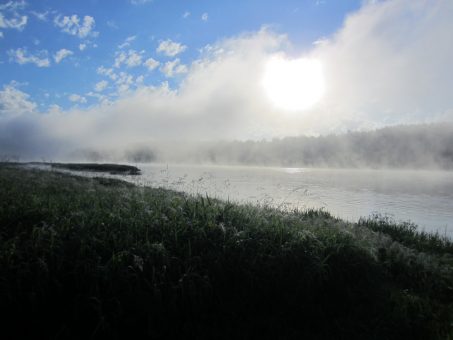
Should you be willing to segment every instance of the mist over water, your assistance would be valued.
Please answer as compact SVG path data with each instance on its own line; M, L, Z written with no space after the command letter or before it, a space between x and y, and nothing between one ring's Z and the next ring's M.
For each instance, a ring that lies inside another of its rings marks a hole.
M64 159L69 161L110 162L125 162L139 167L143 171L141 176L127 179L142 185L168 188L189 193L258 204L268 204L281 209L308 208L324 209L341 218L354 221L377 213L401 221L412 221L422 229L452 236L453 226L453 124L413 125L389 127L377 130L315 137L302 136L260 141L174 142L157 142L109 150L81 149L72 152Z
M268 205L281 209L324 209L335 216L351 221L377 214L402 222L410 221L418 225L420 229L453 237L453 172L439 171L388 170L294 168L197 165L137 164L142 170L142 176L115 176L143 186L160 187L242 203L249 203L261 205ZM90 176L99 174L85 173Z
M401 169L418 170L422 169L453 170L453 123L406 125L388 127L376 130L350 132L341 134L333 134L318 136L300 136L280 138L269 140L221 140L207 141L185 140L160 140L145 142L138 144L129 144L125 141L122 146L107 148L68 148L62 155L55 154L53 159L48 157L21 158L19 153L10 150L10 155L19 155L20 159L31 160L39 160L97 162L165 163L268 166L289 167L344 168Z

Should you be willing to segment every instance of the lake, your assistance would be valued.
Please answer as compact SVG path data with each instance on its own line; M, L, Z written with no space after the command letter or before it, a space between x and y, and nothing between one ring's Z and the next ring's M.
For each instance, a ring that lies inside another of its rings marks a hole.
M193 194L199 194L237 202L250 202L256 204L267 204L284 209L322 208L336 216L351 221L356 221L361 217L366 217L376 213L390 217L397 221L412 221L422 229L428 231L438 231L453 238L453 172L441 171L375 170L351 169L276 168L236 166L176 165L138 164L143 175L128 178L128 180L140 185L168 188Z

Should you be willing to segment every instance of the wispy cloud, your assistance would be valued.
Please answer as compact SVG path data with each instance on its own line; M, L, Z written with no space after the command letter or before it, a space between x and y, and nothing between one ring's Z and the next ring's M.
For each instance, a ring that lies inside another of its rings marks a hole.
M27 5L25 1L9 1L3 4L0 4L0 28L7 29L15 29L21 31L24 29L27 24L28 20L28 16L20 14L20 11L24 9Z
M16 11L21 10L25 8L27 4L24 0L20 0L22 1L9 1L3 4L0 4L0 10L5 11Z
M54 18L54 24L61 29L62 32L72 35L77 36L80 38L85 38L89 36L94 37L98 35L98 32L93 31L95 24L95 19L91 16L87 15L83 17L83 20L76 15L68 16L63 16L59 15Z
M133 76L125 72L120 72L117 79L116 79L115 83L117 87L118 94L122 94L128 91L129 91L130 87L134 84Z
M115 58L114 67L119 68L123 64L130 68L130 67L134 67L139 66L142 64L142 60L144 51L140 51L140 52L133 50L129 50L127 53L123 51L117 52Z
M127 37L120 45L118 45L119 50L120 49L122 49L126 47L130 46L131 42L134 42L132 41L136 40L136 35L135 35Z
M160 62L152 58L150 58L146 60L144 64L148 69L150 71L151 71L157 68L160 64Z
M134 5L144 5L144 4L152 2L152 0L130 0L130 3Z
M10 117L18 115L30 113L36 110L37 104L30 100L30 96L26 93L21 91L22 90L17 89L17 85L14 81L7 85L4 85L2 90L0 90L0 118L5 117Z
M48 17L49 11L41 12L31 11L32 14L39 20L44 22L48 21Z
M87 45L85 43L81 43L80 45L79 43L79 49L80 51L84 51L86 49Z
M187 18L192 14L188 11L185 11L187 12L184 12L182 16L185 20Z
M84 97L78 94L72 94L68 96L68 98L71 102L85 104L83 103L87 103L87 99Z
M173 57L183 52L187 49L187 46L177 42L175 42L169 39L166 40L163 41L162 40L156 50L158 52L170 57Z
M95 85L95 91L97 92L101 92L105 89L107 88L108 84L108 82L104 80L103 80L99 82Z
M144 81L144 77L145 79L144 75L140 75L136 77L135 81L135 85L138 86L142 86L142 85Z
M26 48L19 48L17 49L12 49L8 51L8 53L10 60L22 65L30 63L34 64L39 67L50 67L50 61L47 56L48 52L44 50L45 51L40 51L38 55L29 54Z
M208 22L208 16L209 18L208 13L203 13L201 17L201 20L206 22L207 20Z
M110 79L115 81L116 80L118 76L117 75L112 68L107 68L103 66L101 66L97 69L97 73L101 75L109 77Z
M62 48L64 49L61 49L54 54L54 59L57 64L59 63L65 58L71 55L73 55L73 52L70 50L66 49Z
M14 29L21 31L24 29L27 24L28 20L28 16L20 16L16 15L12 17L8 18L6 18L0 11L0 28L7 29L9 28Z
M325 45L329 43L329 39L325 37L322 37L312 42L312 45L316 46Z
M165 77L169 78L173 77L177 75L183 74L188 72L188 69L186 65L182 64L181 63L179 58L175 59L176 60L166 62L161 68L161 72L165 75Z
M106 23L107 26L112 29L116 29L115 30L119 28L119 27L116 23L116 22L112 20L108 20Z

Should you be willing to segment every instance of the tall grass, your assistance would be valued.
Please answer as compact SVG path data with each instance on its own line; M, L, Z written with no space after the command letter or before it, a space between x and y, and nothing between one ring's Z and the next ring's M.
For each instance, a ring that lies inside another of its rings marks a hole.
M448 243L429 254L408 243L403 244L393 235L385 230L374 231L362 222L357 224L343 222L322 211L301 211L287 212L276 209L234 204L201 196L193 197L167 190L137 187L115 179L91 179L50 172L0 166L0 303L4 325L2 332L9 332L10 338L83 339L89 338L168 339L417 339L444 339L452 332L453 312L452 265L443 259L451 253Z
M409 222L404 222L396 223L387 217L378 215L374 215L368 218L361 218L358 223L361 226L366 227L374 231L384 233L390 236L396 241L409 247L416 249L417 251L438 254L448 254L453 255L453 240L444 235L437 233L429 233L418 229L417 225Z

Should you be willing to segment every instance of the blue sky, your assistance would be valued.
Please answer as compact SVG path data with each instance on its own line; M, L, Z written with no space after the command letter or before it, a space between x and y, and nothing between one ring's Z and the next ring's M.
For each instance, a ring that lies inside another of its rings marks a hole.
M26 23L19 27L6 27L0 24L1 39L0 86L16 81L21 90L27 92L41 111L47 110L50 105L56 104L66 109L76 104L81 107L92 105L99 100L95 95L115 97L120 85L100 71L101 66L118 74L122 72L127 83L132 75L134 84L128 85L131 90L137 79L145 85L155 85L167 80L171 86L176 86L185 72L183 67L180 74L166 75L159 69L166 63L179 59L181 65L187 65L200 56L200 49L219 40L245 32L259 30L264 24L277 32L286 33L294 46L293 53L299 53L311 48L314 41L331 35L341 26L345 16L360 6L360 1L324 1L316 0L294 1L261 0L231 1L186 0L172 1L155 0L149 1L115 0L47 1L1 1L2 15L6 20L26 18ZM161 42L169 40L185 48L172 57L156 51ZM139 59L130 66L124 63L114 68L115 60L121 52ZM80 27L63 25L65 15L70 18L76 16ZM151 58L160 63L154 70L150 70L142 63ZM90 24L86 25L88 31L83 31L85 17L90 17ZM61 61L55 59L58 51L63 51ZM19 59L18 53L26 59ZM41 68L37 65L41 59Z
M69 157L75 149L126 149L131 145L152 145L178 141L256 140L303 135L321 135L379 128L393 125L453 121L452 95L453 79L452 0L345 0L265 1L253 0L231 1L183 0L109 0L61 1L1 0L0 8L0 154L17 154L30 159L45 157Z

